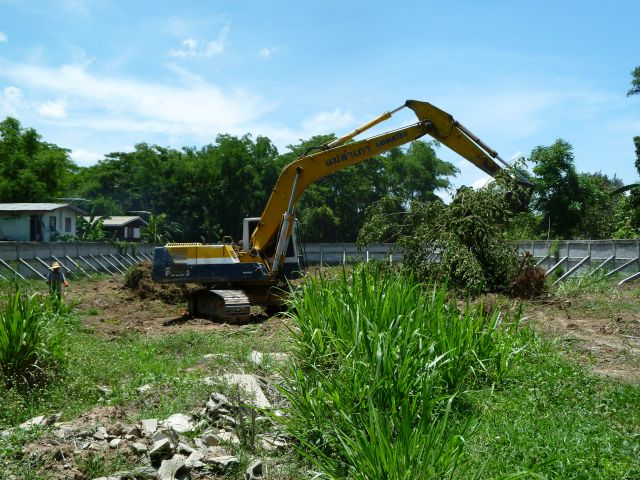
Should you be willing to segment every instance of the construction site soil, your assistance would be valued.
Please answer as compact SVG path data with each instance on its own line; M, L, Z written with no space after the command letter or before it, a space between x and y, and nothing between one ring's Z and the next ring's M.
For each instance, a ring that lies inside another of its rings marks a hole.
M619 288L619 298L608 301L595 294L583 294L569 300L526 300L524 314L525 320L543 335L560 342L567 354L574 355L596 373L629 382L640 382L640 309L638 305L637 284ZM186 297L192 287L156 284L151 281L149 265L145 265L133 278L130 274L125 281L118 277L74 283L68 291L67 298L75 304L75 308L81 316L85 327L100 335L115 336L128 331L148 335L155 335L187 330L208 331L243 328L242 327L216 323L207 318L190 318L187 313ZM256 309L252 321L263 322L269 318ZM267 321L276 329L283 325L282 319L271 318ZM509 306L514 307L516 302L503 299L498 303L511 302Z

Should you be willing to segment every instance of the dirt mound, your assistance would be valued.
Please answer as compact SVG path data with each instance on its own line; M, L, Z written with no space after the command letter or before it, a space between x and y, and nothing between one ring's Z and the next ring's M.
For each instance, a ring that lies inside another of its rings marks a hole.
M168 304L174 305L182 303L187 301L189 294L196 288L180 284L162 284L154 282L151 277L152 266L148 261L131 267L126 273L124 285L135 292L141 299L156 299Z

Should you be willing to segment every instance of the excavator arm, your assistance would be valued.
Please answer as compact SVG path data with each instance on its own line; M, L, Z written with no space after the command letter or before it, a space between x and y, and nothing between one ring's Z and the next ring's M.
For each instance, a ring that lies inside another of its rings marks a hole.
M290 236L293 212L300 196L312 183L325 176L415 140L427 134L448 147L475 165L489 175L494 176L503 169L496 161L508 166L495 152L449 114L426 102L407 100L404 105L390 112L385 113L352 132L321 147L321 151L302 156L286 166L278 179L251 239L252 253L263 257L275 250L276 257L282 254L281 242L285 241ZM412 125L369 138L351 143L346 143L357 135L390 118L396 112L406 107L410 108L417 116L418 122ZM522 176L518 181L530 188L532 184Z

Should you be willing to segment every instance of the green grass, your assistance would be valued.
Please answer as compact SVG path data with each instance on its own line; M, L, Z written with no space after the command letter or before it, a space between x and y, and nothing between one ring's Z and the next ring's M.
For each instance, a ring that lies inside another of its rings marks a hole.
M64 422L102 406L120 406L132 422L144 418L162 418L202 406L210 392L224 388L204 385L202 377L242 371L266 376L273 373L274 361L258 367L247 360L250 351L275 352L292 351L293 364L287 389L293 405L286 425L297 437L302 458L289 452L275 458L285 473L266 478L306 478L310 468L321 473L318 478L392 479L399 478L448 478L640 479L640 386L620 384L588 373L562 347L518 328L516 319L481 314L481 308L459 310L442 290L425 290L404 278L359 272L353 276L337 273L329 281L320 277L304 286L295 300L290 332L272 328L272 323L206 332L183 332L157 336L126 334L108 339L77 327L76 315L64 309L52 317L61 337L65 361L48 382L26 391L0 384L0 429L10 428L36 415L63 412ZM22 452L25 445L48 433L37 430L0 437L0 468L4 474L26 479L47 478L48 460L32 460ZM104 458L87 455L80 465L89 479L127 467L125 457ZM572 294L573 309L593 304L599 316L615 292L598 288ZM638 290L617 289L616 306L635 313L640 296ZM249 435L243 435L244 443L236 452L245 464L255 455ZM153 388L141 395L135 389L147 383ZM105 385L112 391L107 397L96 387ZM205 361L204 354L222 354Z
M466 458L472 472L482 471L480 478L494 478L519 472L529 472L524 478L567 479L640 479L640 386L619 384L590 374L573 360L559 353L555 346L547 342L537 341L522 357L501 389L477 391L467 395L471 408L480 415L474 434L467 444Z
M484 317L481 306L460 311L445 290L437 288L427 293L410 279L381 271L362 268L335 281L328 281L320 277L307 283L291 301L296 362L284 392L291 402L289 430L302 444L301 452L328 478L384 479L456 478L459 459L472 421L461 420L449 422L456 408L456 397L468 389L492 385L501 380L517 357L529 336L518 329L517 317L507 322L497 313Z

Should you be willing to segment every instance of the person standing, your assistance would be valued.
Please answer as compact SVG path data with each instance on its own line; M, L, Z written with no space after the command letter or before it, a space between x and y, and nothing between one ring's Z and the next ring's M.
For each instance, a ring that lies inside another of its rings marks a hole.
M58 297L59 299L62 298L63 286L67 288L69 284L60 268L60 264L57 262L53 262L50 270L47 275L47 282L49 286L49 290L50 294Z

